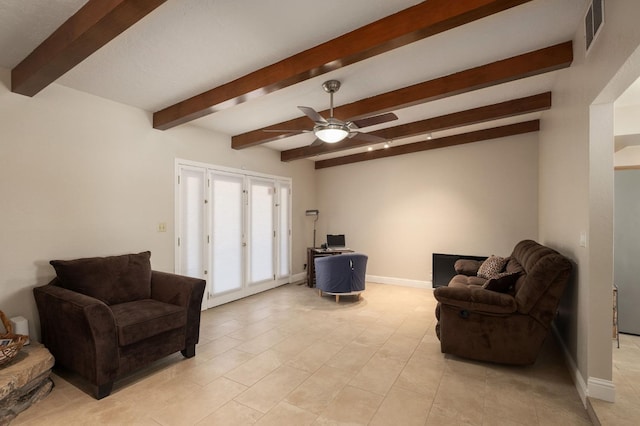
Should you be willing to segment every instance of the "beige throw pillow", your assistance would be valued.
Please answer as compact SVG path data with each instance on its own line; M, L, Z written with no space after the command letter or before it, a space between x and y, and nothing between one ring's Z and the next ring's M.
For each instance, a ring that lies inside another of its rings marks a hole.
M508 258L491 255L488 259L484 261L478 270L477 276L482 278L489 279L502 272L508 261Z

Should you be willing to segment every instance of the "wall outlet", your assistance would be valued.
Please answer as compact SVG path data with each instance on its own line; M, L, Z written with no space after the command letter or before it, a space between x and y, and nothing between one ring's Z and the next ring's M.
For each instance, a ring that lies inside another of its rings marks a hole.
M167 230L167 224L163 222L162 222L158 224L158 229L157 227L158 232L166 232Z

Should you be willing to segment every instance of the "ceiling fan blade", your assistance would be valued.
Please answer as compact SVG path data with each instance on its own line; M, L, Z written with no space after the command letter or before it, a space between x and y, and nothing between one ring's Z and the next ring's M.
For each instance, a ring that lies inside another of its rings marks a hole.
M357 139L374 143L384 142L388 140L387 139L377 136L365 133L357 132L352 132L349 136L349 138Z
M309 130L303 130L283 129L264 129L261 131L265 132L282 133L284 133L299 134L312 132Z
M309 145L312 147L319 146L323 144L324 142L321 140L317 138Z
M312 108L303 106L298 106L299 109L309 118L316 123L325 123L328 121L325 119L317 112Z
M355 124L358 128L366 127L384 123L391 121L397 120L399 118L393 113L387 113L375 116L367 117L357 120L351 120L351 122Z

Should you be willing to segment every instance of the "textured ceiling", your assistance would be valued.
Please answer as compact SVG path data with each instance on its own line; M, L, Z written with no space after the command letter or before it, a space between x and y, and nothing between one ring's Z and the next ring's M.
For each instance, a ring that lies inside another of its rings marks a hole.
M0 67L11 69L21 61L57 28L86 3L88 0L0 0Z
M153 112L261 68L418 3L414 0L326 0L320 2L305 0L169 0L60 78L56 83ZM530 2L303 82L194 121L192 124L231 136L300 116L297 105L311 106L319 111L328 108L329 97L321 88L322 82L331 78L339 79L344 85L335 96L336 106L572 39L581 23L587 0L535 0ZM86 2L77 0L0 0L0 67L13 68L53 31ZM557 71L395 111L400 120L372 127L366 131L401 124L551 90ZM308 145L314 137L306 134L266 144L273 149L284 150ZM522 120L521 117L441 132L445 135ZM408 138L396 143L407 143L417 138ZM331 158L336 153L313 159ZM539 118L539 113L524 118Z

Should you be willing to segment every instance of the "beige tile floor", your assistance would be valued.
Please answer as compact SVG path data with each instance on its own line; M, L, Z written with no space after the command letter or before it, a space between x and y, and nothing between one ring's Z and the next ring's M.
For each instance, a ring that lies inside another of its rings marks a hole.
M620 334L620 349L614 342L613 355L613 381L616 388L616 403L610 403L599 400L592 400L591 403L600 424L604 426L633 426L640 424L640 336Z
M443 355L434 332L434 300L431 290L368 283L360 301L344 296L338 305L332 297L321 297L312 289L292 284L203 312L200 343L195 358L187 360L176 354L116 383L114 393L99 402L72 384L76 379L65 374L53 375L56 386L48 397L18 416L12 425L127 424L132 425L439 425L591 425L590 421L574 387L555 342L549 338L536 364L530 367L508 367L470 361Z

